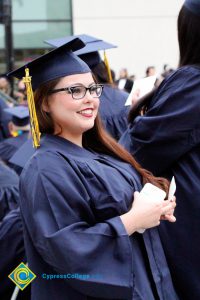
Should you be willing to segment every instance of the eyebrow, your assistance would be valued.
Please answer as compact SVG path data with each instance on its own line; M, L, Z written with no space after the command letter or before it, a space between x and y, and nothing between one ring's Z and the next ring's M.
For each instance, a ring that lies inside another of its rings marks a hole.
M84 86L84 87L86 86L82 83L75 83L68 86L69 87L80 86ZM93 85L98 83L93 82L89 84L88 87L89 87Z

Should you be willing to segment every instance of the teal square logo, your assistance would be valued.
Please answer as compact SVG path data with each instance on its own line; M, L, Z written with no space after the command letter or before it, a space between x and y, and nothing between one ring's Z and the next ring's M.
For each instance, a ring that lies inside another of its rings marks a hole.
M36 275L30 270L26 264L22 263L20 263L8 277L20 288L18 289L24 290L36 277Z

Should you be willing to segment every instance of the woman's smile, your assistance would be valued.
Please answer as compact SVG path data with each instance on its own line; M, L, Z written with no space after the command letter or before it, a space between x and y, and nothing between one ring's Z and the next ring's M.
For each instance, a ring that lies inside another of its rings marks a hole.
M80 111L78 111L78 114L80 114L84 117L88 118L93 117L93 108L88 108L84 109Z

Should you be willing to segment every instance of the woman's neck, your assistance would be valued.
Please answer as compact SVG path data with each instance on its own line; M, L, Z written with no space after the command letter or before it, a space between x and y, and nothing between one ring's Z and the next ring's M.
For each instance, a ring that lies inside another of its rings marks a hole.
M71 142L79 146L79 147L83 147L82 142L82 135L74 135L67 133L63 132L57 135L59 136L66 139Z

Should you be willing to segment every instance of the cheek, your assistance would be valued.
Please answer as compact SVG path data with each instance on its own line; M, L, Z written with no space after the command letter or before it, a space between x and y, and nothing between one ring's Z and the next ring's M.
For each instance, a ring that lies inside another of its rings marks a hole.
M95 101L95 104L94 105L97 110L99 109L100 101L98 97Z
M78 111L78 107L79 107L78 103L74 101L68 101L68 99L56 99L56 101L53 101L50 106L50 113L52 113L54 115L60 115L67 114L68 112L70 113Z

